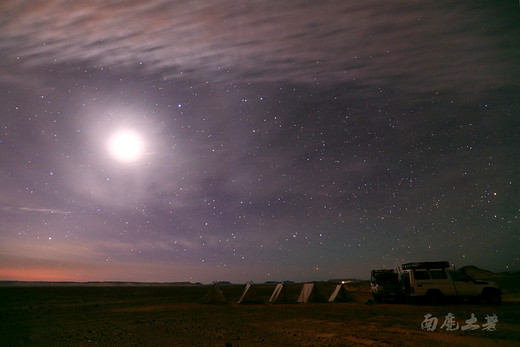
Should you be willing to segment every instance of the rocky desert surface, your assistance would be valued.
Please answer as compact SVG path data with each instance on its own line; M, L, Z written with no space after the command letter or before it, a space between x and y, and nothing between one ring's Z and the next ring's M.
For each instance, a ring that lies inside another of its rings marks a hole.
M433 306L392 303L377 304L371 301L368 281L355 281L348 284L348 290L353 298L352 302L273 304L267 303L276 284L254 285L263 304L236 304L246 285L220 285L228 303L215 305L200 303L208 290L209 285L179 284L153 284L145 285L118 283L60 284L37 284L3 283L0 287L0 346L419 346L518 346L520 342L520 298L516 281L501 282L506 285L502 305L490 305L471 303L458 303ZM289 284L289 292L296 297L302 284ZM324 284L332 293L334 283ZM462 329L467 324L477 329ZM431 325L437 318L437 326Z

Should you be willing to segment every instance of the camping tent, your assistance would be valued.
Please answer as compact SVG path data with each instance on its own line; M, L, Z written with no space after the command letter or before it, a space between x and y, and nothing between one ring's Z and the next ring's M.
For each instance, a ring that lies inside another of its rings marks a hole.
M330 302L347 302L354 301L353 297L349 294L345 284L338 284L328 300Z
M243 293L238 302L240 304L262 303L262 301L259 296L252 282L249 283L248 282Z
M278 283L275 288L269 300L269 303L290 303L294 302L294 298L293 300L290 299L290 295L288 294L287 287L282 283Z
M305 283L300 293L298 300L299 303L316 302L328 302L327 298L324 293L317 283Z
M204 303L211 304L222 304L227 303L227 302L221 290L216 282L213 282L208 292L205 297L204 297L202 302Z

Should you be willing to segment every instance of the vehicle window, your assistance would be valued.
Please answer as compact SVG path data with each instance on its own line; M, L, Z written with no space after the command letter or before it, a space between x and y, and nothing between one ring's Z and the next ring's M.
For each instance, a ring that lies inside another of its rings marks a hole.
M429 273L426 271L414 271L414 276L416 280L426 280L430 279Z
M447 275L445 271L443 270L430 270L430 275L432 279L447 279Z
M465 281L467 282L471 280L463 273L459 271L453 271L455 272L451 272L451 276L454 281Z
M375 275L375 281L376 283L381 285L388 284L393 284L398 282L398 275L395 273L383 273Z

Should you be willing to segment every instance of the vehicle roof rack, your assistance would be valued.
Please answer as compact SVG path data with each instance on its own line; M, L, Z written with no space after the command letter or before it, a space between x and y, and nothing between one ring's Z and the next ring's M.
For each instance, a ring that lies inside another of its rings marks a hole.
M379 269L375 270L371 270L372 275L373 274L386 273L394 273L397 271L394 269Z
M401 266L403 270L416 269L442 269L449 268L451 264L447 261L438 261L436 262L418 262L402 264L402 266Z

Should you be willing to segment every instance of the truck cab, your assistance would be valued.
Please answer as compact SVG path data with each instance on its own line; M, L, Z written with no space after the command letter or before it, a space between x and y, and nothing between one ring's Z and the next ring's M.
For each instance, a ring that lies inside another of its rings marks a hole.
M371 287L371 293L375 301L380 302L387 299L397 300L401 298L402 292L402 286L399 280L399 272L395 269L380 269L378 270L372 270L370 283Z

